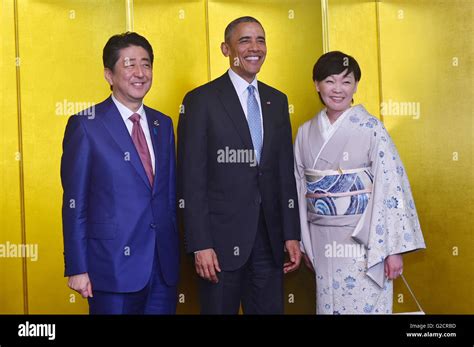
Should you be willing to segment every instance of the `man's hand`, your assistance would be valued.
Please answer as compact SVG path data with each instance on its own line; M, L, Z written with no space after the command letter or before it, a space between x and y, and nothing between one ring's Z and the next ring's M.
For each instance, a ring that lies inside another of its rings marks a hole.
M384 266L385 272L385 276L389 279L395 279L399 277L402 273L403 269L403 262L402 255L400 254L389 255L385 260Z
M208 248L210 249L201 250L195 253L195 268L198 275L203 278L208 280L213 283L218 283L218 278L216 272L221 272L218 261L217 256L215 252L212 248Z
M72 289L76 291L81 294L83 298L92 297L93 297L92 288L88 273L84 273L82 274L74 275L69 277L68 280L68 286Z
M314 273L315 271L312 263L309 257L304 253L302 253L303 259L306 266L307 267Z
M285 263L284 264L283 272L286 274L295 270L299 267L301 261L301 257L300 242L296 240L289 240L285 241L285 251L288 252L289 258L290 261Z

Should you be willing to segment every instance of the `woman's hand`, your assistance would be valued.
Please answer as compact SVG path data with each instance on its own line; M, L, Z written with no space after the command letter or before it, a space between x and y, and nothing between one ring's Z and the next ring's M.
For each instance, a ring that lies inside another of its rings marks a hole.
M388 279L392 279L392 280L397 278L402 274L403 270L403 262L402 255L400 254L393 254L395 255L391 255L386 258L384 263L385 275Z

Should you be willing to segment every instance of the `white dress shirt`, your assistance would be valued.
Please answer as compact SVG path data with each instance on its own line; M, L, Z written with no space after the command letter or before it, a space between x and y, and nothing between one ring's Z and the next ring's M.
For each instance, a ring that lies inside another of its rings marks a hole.
M147 144L150 154L153 172L154 175L155 171L155 157L151 138L146 115L144 108L142 104L137 112L132 111L115 98L112 93L112 99L114 103L117 107L131 137L132 132L133 122L129 118L132 114L136 113L140 115L140 124L143 130L146 140Z
M263 123L262 110L258 87L257 78L254 79L250 84L231 69L229 67L228 73L232 83L236 91L246 118L248 121L247 102L249 93L247 87L252 84L255 88L254 93L259 107L260 113L261 130L262 134L262 140L264 134L263 127Z

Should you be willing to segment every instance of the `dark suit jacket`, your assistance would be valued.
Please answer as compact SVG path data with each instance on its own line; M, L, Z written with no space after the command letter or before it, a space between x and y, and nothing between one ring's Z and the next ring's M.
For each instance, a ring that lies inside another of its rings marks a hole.
M263 116L264 140L260 163L257 167L248 163L237 163L228 161L223 163L219 155L226 150L253 150L252 140L245 115L234 87L227 73L219 78L195 89L186 95L183 102L184 109L180 116L178 130L178 194L184 204L183 210L186 248L188 252L210 248L216 251L221 270L230 271L240 268L247 261L253 246L256 234L260 209L263 209L275 262L280 265L284 258L284 240L300 240L300 229L294 173L294 163L291 128L288 111L287 96L264 83L258 82L258 86Z
M84 114L94 114L94 118L75 114L70 118L64 135L61 176L64 193L63 198L63 224L65 267L65 276L88 272L94 290L117 292L131 292L141 290L150 279L156 244L165 283L176 286L179 270L179 241L176 223L176 197L174 132L171 119L158 111L145 107L155 155L155 176L152 188L130 135L111 97Z

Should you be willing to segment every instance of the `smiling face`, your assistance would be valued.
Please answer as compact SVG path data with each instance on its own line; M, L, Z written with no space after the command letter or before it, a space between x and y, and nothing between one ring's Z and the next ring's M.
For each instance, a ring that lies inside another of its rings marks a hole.
M133 45L120 50L119 58L115 64L113 70L105 68L104 73L106 79L113 88L113 95L123 104L133 111L137 111L141 105L144 97L151 87L152 81L152 67L149 54L143 47Z
M321 81L315 81L316 88L325 104L327 108L327 116L335 120L341 114L351 106L353 96L357 89L358 82L355 81L354 73L347 74L347 69L339 74L334 74L327 77Z
M253 22L242 22L235 27L228 41L221 44L221 49L224 56L229 57L230 65L231 69L248 82L252 82L259 71L265 59L267 51L264 31L260 24Z

